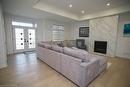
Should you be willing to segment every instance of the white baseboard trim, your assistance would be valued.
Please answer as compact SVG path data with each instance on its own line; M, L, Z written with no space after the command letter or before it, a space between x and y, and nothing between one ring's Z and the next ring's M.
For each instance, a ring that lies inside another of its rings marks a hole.
M116 56L116 58L128 59L130 59L130 58L126 57L122 57Z
M2 66L1 64L0 69L8 67L7 66L7 64L3 65Z

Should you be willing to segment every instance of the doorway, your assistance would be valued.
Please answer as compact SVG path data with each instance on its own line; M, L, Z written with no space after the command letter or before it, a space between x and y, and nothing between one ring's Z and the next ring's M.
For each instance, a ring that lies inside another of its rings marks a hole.
M30 27L26 26L16 26L16 23L15 26L13 26L13 34L14 48L14 53L25 52L30 51L34 51L36 46L36 34L35 30L37 30L32 26L33 27L29 26ZM13 25L13 23L11 24Z

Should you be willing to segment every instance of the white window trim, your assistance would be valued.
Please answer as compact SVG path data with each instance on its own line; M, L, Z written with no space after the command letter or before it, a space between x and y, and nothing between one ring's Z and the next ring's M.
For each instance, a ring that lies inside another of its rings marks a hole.
M12 26L17 27L23 27L32 28L36 29L37 27L37 23L35 22L36 23L30 22L20 21L16 20L12 20ZM18 24L13 24L13 22L16 23L21 23L25 24L25 27L23 24L23 26L19 24L17 25ZM32 26L26 26L26 23L27 24L32 24Z

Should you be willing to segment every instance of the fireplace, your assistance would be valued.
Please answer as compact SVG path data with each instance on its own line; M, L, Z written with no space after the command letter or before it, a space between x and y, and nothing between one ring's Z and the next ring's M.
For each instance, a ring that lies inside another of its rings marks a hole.
M106 54L107 52L107 41L95 41L94 46L94 52L96 52Z

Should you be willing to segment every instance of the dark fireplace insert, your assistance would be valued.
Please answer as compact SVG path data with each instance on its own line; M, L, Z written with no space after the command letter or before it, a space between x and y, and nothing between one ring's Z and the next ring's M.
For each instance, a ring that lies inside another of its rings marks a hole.
M107 41L95 41L94 46L94 52L96 52L106 54L107 52Z

